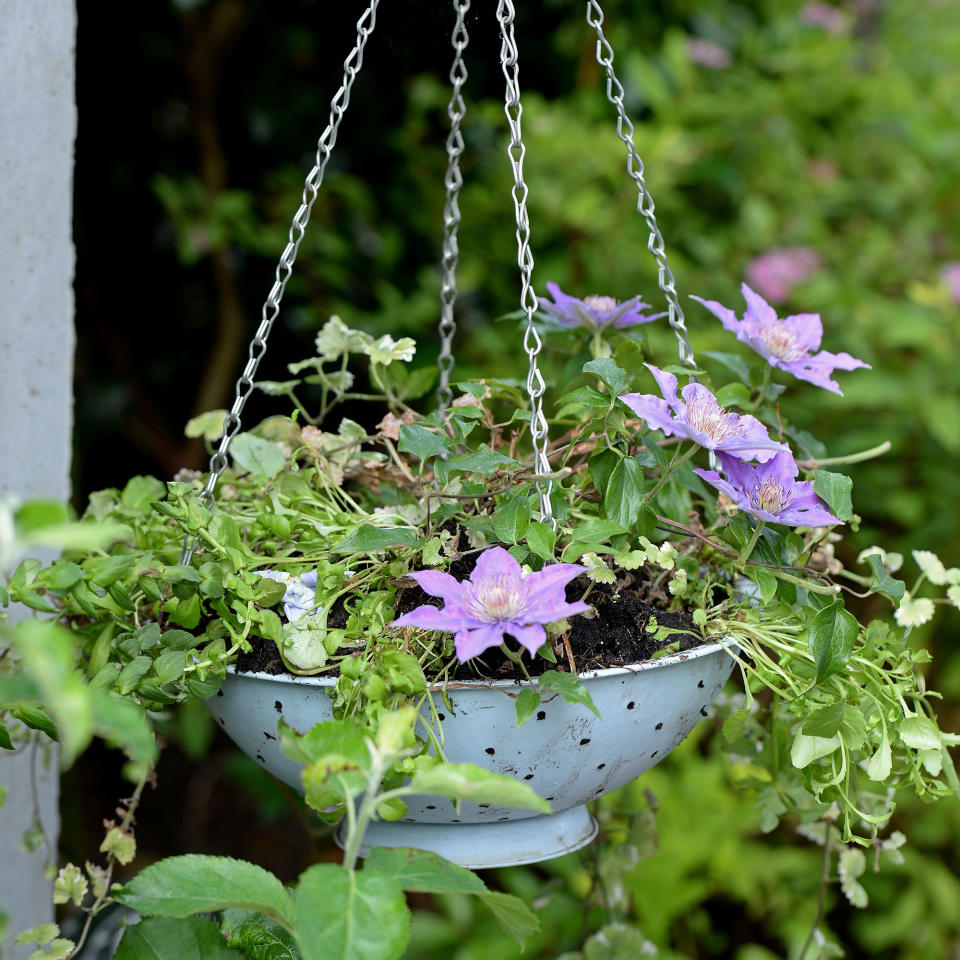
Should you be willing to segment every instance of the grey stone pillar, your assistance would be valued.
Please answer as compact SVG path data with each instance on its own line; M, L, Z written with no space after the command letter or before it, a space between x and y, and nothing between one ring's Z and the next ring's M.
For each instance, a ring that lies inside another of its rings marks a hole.
M74 336L73 307L72 179L76 121L74 64L76 24L74 0L0 0L0 311L0 495L66 499L70 492L70 467ZM55 754L45 767L39 755L32 775L30 749L18 755L0 755L0 785L7 787L6 803L0 813L0 908L8 917L10 941L3 944L3 958L27 958L32 948L9 946L18 931L52 920L51 882L43 877L45 852L26 853L19 841L38 813L55 851L58 826L58 779ZM34 810L32 781L36 782L41 800L38 811Z

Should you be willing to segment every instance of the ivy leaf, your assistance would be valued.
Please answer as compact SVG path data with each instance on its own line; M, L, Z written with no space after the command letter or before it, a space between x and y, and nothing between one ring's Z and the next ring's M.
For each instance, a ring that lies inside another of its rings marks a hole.
M776 593L778 581L776 577L769 569L759 566L754 566L750 568L750 577L757 586L762 600L766 604L770 603Z
M490 772L470 763L441 763L416 775L409 784L410 789L415 793L436 795L469 800L476 803L493 803L546 813L550 812L549 804L525 784L511 777Z
M853 646L859 631L859 625L856 619L844 609L842 603L837 599L832 604L822 609L813 617L809 631L809 648L815 659L817 668L817 681L821 682L842 670L852 654Z
M557 405L577 404L591 408L607 408L610 404L610 398L592 386L582 386L563 395L557 400Z
M851 495L853 482L851 478L845 475L822 470L813 470L813 484L814 490L827 504L834 516L843 521L850 521L854 519Z
M240 433L233 440L230 447L230 452L235 465L243 472L268 479L273 479L281 473L286 465L287 459L282 449L278 444L249 433Z
M422 461L434 456L442 456L452 450L452 442L448 437L437 430L433 430L421 424L404 424L399 431L398 449L402 452L410 453Z
M701 351L701 354L715 360L733 372L740 380L744 384L749 386L750 380L750 370L748 365L744 359L738 355L724 352L712 351Z
M539 692L529 687L525 687L518 695L515 703L516 711L516 722L518 728L523 726L530 718L541 702L541 696Z
M802 733L809 737L820 738L832 738L840 729L846 707L846 702L841 700L815 710L805 721L801 728Z
M526 532L530 520L531 510L529 498L526 490L522 489L513 494L498 498L497 507L493 512L492 520L494 531L499 539L506 544L515 544L522 540Z
M614 395L620 394L626 388L626 372L610 358L593 359L582 366L582 372L595 375L609 387Z
M210 920L199 917L191 917L181 920L162 918L148 918L126 928L113 960L243 960L244 954L229 947L216 924Z
M362 525L352 534L330 548L333 553L338 554L369 553L396 546L416 546L419 542L416 532L408 528L381 528L368 525Z
M540 522L531 522L527 528L526 535L526 542L532 552L546 561L552 561L554 554L554 549L556 541L556 533L550 525Z
M184 435L189 438L202 438L212 442L216 440L222 435L224 422L228 412L224 409L217 409L200 414L188 421L184 430Z
M113 892L115 899L138 912L169 917L184 917L233 907L256 911L289 926L294 921L294 907L289 895L280 881L273 874L254 864L226 857L189 854L167 858L147 867L125 886Z
M303 960L397 960L404 952L410 933L410 917L403 891L398 883L390 877L366 871L347 871L338 865L326 863L313 866L301 875L296 894L296 922L297 940Z
M602 497L605 493L613 470L622 458L614 449L608 448L591 456L588 461L592 482Z
M599 718L600 714L593 701L588 689L577 677L570 673L562 673L554 670L550 670L543 673L539 678L539 686L560 695L565 702L572 704L580 704L588 708Z
M881 556L877 554L871 554L866 559L873 573L873 581L871 585L871 589L886 596L895 603L899 603L903 598L905 591L905 585L903 581L898 580L890 575L884 567Z
M606 518L624 528L630 530L639 519L643 503L644 479L641 465L634 457L628 457L621 460L612 470L603 498L603 513Z
M857 879L863 874L866 868L866 860L864 852L856 847L846 846L840 853L838 859L838 871L840 879L841 890L849 902L855 907L862 909L868 906L868 896L866 891Z
M488 476L500 469L518 466L518 461L493 450L486 444L481 444L476 451L462 456L452 457L446 461L435 464L435 471L438 478L443 483L452 472L470 472L477 473L483 476Z

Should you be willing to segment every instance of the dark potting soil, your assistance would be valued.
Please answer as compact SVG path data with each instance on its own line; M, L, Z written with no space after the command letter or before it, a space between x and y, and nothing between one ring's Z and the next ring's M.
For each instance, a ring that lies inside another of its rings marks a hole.
M553 664L541 657L523 659L530 674L537 675L550 669L580 673L642 662L651 659L662 647L679 642L679 650L686 650L703 643L688 612L667 610L670 598L662 584L656 584L641 570L621 573L614 584L593 584L584 577L577 578L565 588L568 601L576 601L591 587L587 600L594 608L596 615L581 615L571 619L571 628L565 638L553 638L552 644L557 663ZM457 664L452 676L458 680L515 676L523 680L522 672L498 647L468 662ZM253 637L251 652L238 654L237 669L242 672L288 673L273 641ZM411 580L408 586L402 586L397 595L396 612L398 617L424 604L440 607L444 601L427 594ZM476 561L476 554L458 557L447 570L459 580L469 578ZM347 612L339 600L328 616L328 626L335 628L346 626ZM672 633L660 642L647 628L652 618L659 627L682 632Z

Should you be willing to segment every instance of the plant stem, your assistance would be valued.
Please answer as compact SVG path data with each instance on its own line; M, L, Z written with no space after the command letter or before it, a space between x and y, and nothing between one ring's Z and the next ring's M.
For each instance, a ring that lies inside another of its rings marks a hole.
M650 503L663 487L671 475L684 463L694 456L700 448L697 444L691 444L690 448L680 456L679 453L679 445L675 455L668 465L655 485L643 498L643 503L646 504Z
M830 879L831 860L830 843L830 822L826 820L824 834L824 852L822 860L820 883L818 895L817 911L809 934L797 960L805 960L809 949L819 928L824 913L826 889Z
M751 556L761 534L765 526L765 522L761 520L757 524L750 539L744 547L739 556L738 561L738 565L742 570Z
M772 369L769 364L764 364L763 379L756 399L751 406L754 409L758 408L764 401L766 393L771 381L771 373Z
M806 469L813 469L823 466L847 464L860 462L880 456L888 452L891 448L890 440L884 442L867 450L845 456L798 461L798 465Z

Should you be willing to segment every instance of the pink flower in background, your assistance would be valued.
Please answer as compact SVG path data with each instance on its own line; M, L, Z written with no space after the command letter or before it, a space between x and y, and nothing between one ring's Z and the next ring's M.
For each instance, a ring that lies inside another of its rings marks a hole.
M706 39L693 37L688 39L686 47L687 55L690 61L696 64L710 69L719 70L727 69L732 64L732 57L729 51L720 45Z
M746 276L747 282L766 299L773 302L782 302L788 298L793 288L804 280L820 266L820 257L816 250L808 246L794 246L772 250L754 259L747 267Z
M960 304L960 261L945 264L941 271L941 276L946 283L951 294L952 299L955 303Z
M815 0L811 0L800 10L800 18L803 23L812 26L816 26L833 35L841 35L848 30L850 21L845 12L833 5Z

